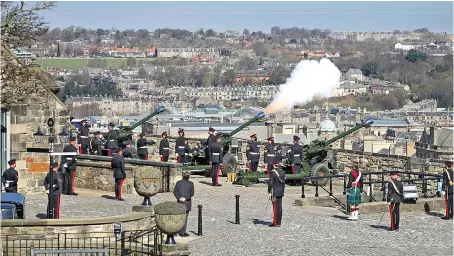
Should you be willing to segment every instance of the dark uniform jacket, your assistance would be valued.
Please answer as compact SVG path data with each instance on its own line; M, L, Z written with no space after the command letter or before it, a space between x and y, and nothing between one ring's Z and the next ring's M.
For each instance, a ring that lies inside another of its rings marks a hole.
M281 146L279 145L275 147L276 152L275 161L280 162L282 162L283 156L281 150Z
M183 136L179 136L176 140L175 145L175 153L181 155L179 156L184 156L185 142L185 138Z
M222 163L223 161L223 149L221 143L217 142L212 143L209 149L208 156L209 154L209 161L213 163Z
M61 195L62 181L60 177L59 173L54 172L52 176L54 182L50 182L50 174L48 173L45 178L44 185L46 190L50 190L49 187L51 187L50 184L51 183L53 188L53 195Z
M212 134L210 134L207 140L206 145L207 146L209 147L212 143L216 142L216 136Z
M396 179L393 179L388 182L388 189L387 202L401 203L403 199L403 187L402 182ZM394 184L394 185L392 184L393 182Z
M107 133L106 138L106 144L105 148L108 149L114 149L118 147L117 140L117 132L115 130L111 130Z
M182 197L186 199L185 203L186 207L186 211L191 211L192 204L191 203L191 199L194 195L194 183L188 180L183 179L179 181L178 180L174 188L173 193L177 200Z
M453 170L450 168L449 168L443 172L443 177L442 190L447 192L448 195L449 194L453 194L453 183L452 185L453 179ZM447 188L447 191L446 190Z
M285 174L282 169L281 167L274 169L271 173L268 186L268 193L270 193L275 197L282 197L284 196L285 184Z
M302 163L303 155L303 147L301 145L297 144L293 144L291 148L291 159L293 164L300 164Z
M102 146L103 142L102 140L95 137L90 139L90 152L91 154L102 155Z
M67 165L66 169L73 170L77 169L76 168L77 161L76 159L76 155L70 155L66 156L62 156L62 162L61 160L62 165L66 164ZM63 151L64 152L78 152L78 148L75 146L71 144L70 144L66 146L65 147Z
M247 160L253 162L259 162L260 156L260 150L256 142L250 142L248 146L249 148L249 149L247 153Z
M90 139L89 138L89 128L86 126L80 126L78 130L78 142L83 146L88 146L89 144Z
M135 159L136 157L135 150L132 148L127 148L123 149L123 150L122 154L124 158L131 158Z
M165 156L169 156L169 143L167 138L163 138L160 142L159 149L159 155Z
M114 155L112 158L111 163L111 167L113 171L113 177L116 179L122 179L126 178L125 165L124 159L122 156Z
M147 154L148 152L148 145L152 145L156 143L154 141L148 142L145 138L141 138L137 140L137 146L138 150L137 153L140 154Z
M265 147L265 151L266 151L264 155L264 162L268 164L273 164L276 158L276 150L274 144L267 144Z
M18 173L14 168L10 167L11 168L6 169L2 176L2 181L5 186L8 182L9 187L5 187L5 191L12 192L13 192L17 191Z
M189 153L191 153L196 149L190 148L188 144L185 144L184 147L184 154L186 158L186 161L190 160L189 159Z

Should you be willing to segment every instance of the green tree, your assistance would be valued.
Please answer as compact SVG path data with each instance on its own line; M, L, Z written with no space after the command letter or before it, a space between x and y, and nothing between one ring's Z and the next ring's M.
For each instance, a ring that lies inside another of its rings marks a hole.
M142 79L147 79L148 77L148 72L142 67L140 67L138 71L138 76Z
M223 76L224 80L224 85L232 85L234 81L234 80L236 77L236 72L232 69L230 69L225 72L224 72Z
M378 66L376 62L367 62L361 69L363 73L363 75L368 76L376 75L378 70Z
M208 37L212 37L216 36L216 32L212 29L208 29L205 33L206 36Z
M416 62L420 60L426 60L427 56L426 54L417 50L412 49L410 50L409 50L405 58L409 61L412 62Z
M257 68L257 64L255 60L251 58L247 57L244 57L240 59L236 64L237 69L242 70L256 70Z
M254 53L258 56L267 56L269 52L270 48L267 44L260 42L256 42L258 43L253 44L252 48L253 48Z
M36 42L39 38L48 32L49 28L43 18L39 13L45 10L50 10L56 6L55 2L41 1L33 3L34 2L29 2L25 3L24 1L17 2L9 1L1 1L1 41L7 45L12 45L13 48L29 46Z

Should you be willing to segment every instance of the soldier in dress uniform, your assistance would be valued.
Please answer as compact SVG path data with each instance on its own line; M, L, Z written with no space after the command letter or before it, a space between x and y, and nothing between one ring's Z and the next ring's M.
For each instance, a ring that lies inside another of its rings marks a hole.
M63 182L62 194L68 195L72 195L77 196L78 194L74 192L74 182L76 175L76 169L77 165L76 156L70 155L66 156L62 156L62 159L61 164L62 164L64 169L65 169L64 173ZM76 138L71 136L70 140L70 144L66 146L65 147L63 151L64 152L73 152L77 153L78 151L77 147L75 146L76 144Z
M143 160L147 160L149 159L148 154L148 146L156 144L155 143L155 141L150 141L149 143L145 137L145 134L142 132L143 133L139 134L140 139L137 142L138 153L139 159ZM126 157L125 155L124 157Z
M89 132L89 128L86 126L87 120L83 119L81 122L81 127L79 127L78 132L77 139L80 145L81 145L79 154L88 154L88 150L90 146Z
M115 151L115 155L112 158L111 163L111 167L113 171L113 176L115 180L115 200L124 201L122 197L122 185L125 178L126 178L125 165L124 159L122 155L122 149L118 147Z
M184 158L183 163L187 163L192 161L189 160L191 160L189 154L193 152L194 150L195 152L195 148L190 148L189 144L188 143L190 139L189 138L185 138L184 153Z
M179 136L176 140L175 145L175 153L177 157L177 162L179 163L183 163L184 159L185 140L184 135L184 129L181 129L181 127L178 131Z
M392 173L392 175L387 187L388 189L387 202L389 202L389 207L391 226L390 231L399 230L400 214L400 203L402 202L403 198L403 185L399 179L398 181L398 172L394 172L396 173Z
M130 141L126 141L122 143L126 146L125 147L123 150L122 154L124 158L130 158L135 159L136 157L136 155L133 149L132 147L131 149L131 143Z
M94 131L94 136L90 141L90 154L95 155L102 155L102 148L103 142L101 138L101 133L100 131L96 131L95 133Z
M209 127L208 135L209 133L209 135L206 142L205 146L206 146L204 150L205 154L206 160L209 161L209 155L208 153L209 149L208 149L212 143L216 142L216 136L214 135L215 131L216 130L212 127Z
M168 139L167 138L167 133L165 130L162 134L162 138L160 142L159 149L159 154L161 157L161 161L164 162L168 162L170 152Z
M442 194L444 196L445 200L446 210L446 215L441 219L448 220L453 219L453 179L452 181L453 176L453 172L452 168L453 160L449 160L445 162L446 168L443 173Z
M186 207L186 217L185 224L183 228L178 234L182 237L186 237L190 235L186 232L186 230L189 212L191 211L191 199L194 195L194 185L192 181L189 181L190 175L189 171L183 171L182 176L183 174L183 179L177 182L174 188L173 193L175 197L179 203L184 203Z
M221 186L223 185L219 184L218 179L219 172L222 167L223 159L223 148L221 142L221 136L219 135L217 136L216 137L216 142L213 142L209 148L209 161L212 166L211 176L212 178L212 186Z
M347 183L346 189L348 190L347 203L347 207L350 206L350 214L351 214L348 220L355 220L355 222L358 218L359 212L359 205L361 202L361 192L363 187L363 183L362 174L359 170L351 170L349 174L348 185Z
M269 227L280 227L282 218L282 197L284 196L285 184L285 174L281 167L279 162L275 160L273 169L271 172L269 181L268 186L268 193L273 205L273 222Z
M256 134L254 134L250 136L251 140L248 146L247 157L247 161L248 159L250 169L252 172L256 172L257 170L260 157L260 150L257 144L257 138Z
M291 153L292 167L292 171L294 174L298 174L301 173L301 169L303 156L303 148L299 143L300 139L298 136L294 135L293 138L293 144L291 147Z
M108 125L108 128L109 130L106 136L106 143L105 148L109 150L109 151L108 155L111 156L114 152L117 147L118 147L117 140L117 132L112 129L116 126L111 121Z
M2 176L2 181L3 185L5 188L5 192L12 193L17 193L18 187L17 188L18 178L18 173L15 169L16 165L16 159L12 159L8 161L9 168L5 170Z
M273 166L276 156L276 152L274 142L274 137L271 137L267 139L268 143L265 147L264 158L264 162L266 165L266 173L269 174L273 168Z
M48 173L45 178L44 182L44 186L48 194L49 200L52 204L48 205L48 209L52 208L52 210L54 213L54 217L55 219L59 219L60 207L60 201L62 184L62 180L58 172L58 164L54 162L51 166L51 167L54 172L52 176L52 182L50 179L50 174ZM50 189L53 189L53 200L50 200L50 192L49 194Z

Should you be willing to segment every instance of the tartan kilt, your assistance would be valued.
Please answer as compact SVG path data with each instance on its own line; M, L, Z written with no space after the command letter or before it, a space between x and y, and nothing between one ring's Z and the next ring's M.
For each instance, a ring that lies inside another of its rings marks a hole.
M359 188L357 187L353 188L350 188L348 192L347 201L347 205L348 207L352 205L359 205L361 202L361 193Z

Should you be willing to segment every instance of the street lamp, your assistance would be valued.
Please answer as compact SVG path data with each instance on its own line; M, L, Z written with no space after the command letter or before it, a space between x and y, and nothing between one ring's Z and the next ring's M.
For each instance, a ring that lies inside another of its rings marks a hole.
M38 131L35 133L33 135L36 143L42 143L43 139L43 138L45 135L45 134L41 132L40 127L38 127Z
M67 129L63 129L58 135L61 143L65 144L68 143L69 139L69 133L65 130Z

